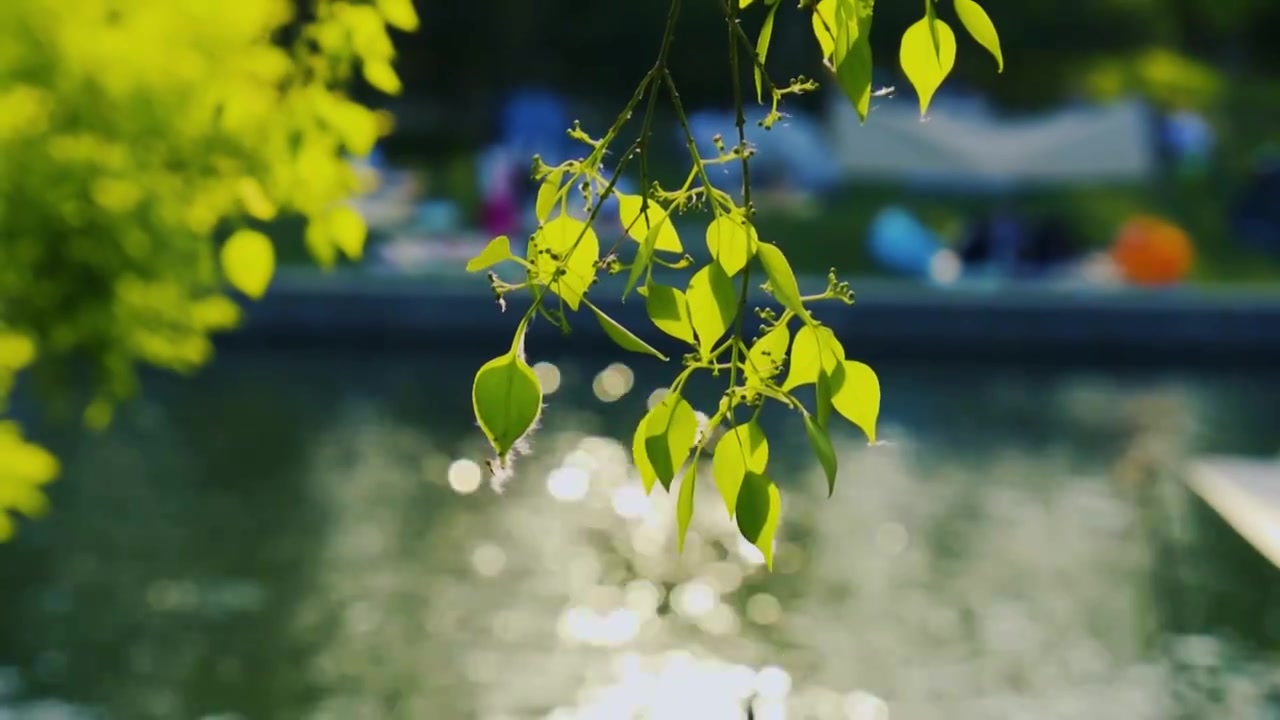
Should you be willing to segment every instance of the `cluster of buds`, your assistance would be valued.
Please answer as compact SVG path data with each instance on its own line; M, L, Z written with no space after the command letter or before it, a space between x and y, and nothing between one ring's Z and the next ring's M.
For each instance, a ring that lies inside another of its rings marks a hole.
M825 295L830 298L837 299L847 304L853 304L854 300L854 294L848 282L838 280L835 273L835 268L830 268L828 275L828 285Z
M766 324L761 327L762 333L770 327L776 324L778 319L777 313L771 308L767 307L758 307L754 309L758 317L762 319Z

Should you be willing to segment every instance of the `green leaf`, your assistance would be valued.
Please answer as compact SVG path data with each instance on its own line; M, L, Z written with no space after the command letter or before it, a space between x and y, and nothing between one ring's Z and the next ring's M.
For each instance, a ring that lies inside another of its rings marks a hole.
M773 244L762 242L758 244L757 254L768 278L774 297L787 309L792 311L807 324L812 324L813 320L804 306L794 274L787 260L781 251Z
M361 66L363 76L370 86L387 95L398 96L403 90L402 81L390 62L382 60L365 61Z
M517 332L517 342L509 352L484 364L476 374L472 388L473 407L477 421L499 457L505 459L512 447L533 428L541 413L543 396L541 387L532 369L520 355L518 348L522 343L523 325Z
M834 369L844 360L844 349L829 327L822 325L809 326L805 325L798 330L792 344L788 376L782 388L787 391L806 384L817 382L820 368Z
M850 52L861 35L861 26L859 22L861 10L862 0L837 0L833 4L830 17L822 17L828 28L834 35L830 53L832 66L837 68L844 63Z
M936 4L938 0L926 0L925 5L926 14L924 18L929 29L931 46L935 59L941 61L941 46L939 36L937 11Z
M677 529L678 553L682 553L688 527L692 519L694 508L694 499L696 487L696 463L691 463L681 480L677 502L676 515L678 525Z
M276 205L268 196L265 190L257 179L250 176L241 179L236 187L242 204L247 214L258 220L265 221L272 221L278 214L278 209Z
M768 567L772 570L774 541L781 514L781 497L776 485L762 473L749 472L745 474L736 504L736 516L738 527L744 538L753 543L763 553Z
M584 299L583 303L594 313L601 327L613 341L625 350L651 355L664 361L668 358L636 336L620 324L608 316L593 304Z
M833 59L835 43L833 33L836 26L837 0L819 0L811 15L811 22L814 35L818 42L824 60ZM839 2L848 2L851 0L839 0Z
M876 374L870 367L862 363L853 361L844 361L843 366L843 375L832 397L832 403L836 411L863 431L871 444L876 441L876 426L880 404L880 388Z
M690 279L687 291L687 297L692 325L698 340L698 345L704 357L708 356L715 344L726 332L735 318L738 298L731 280L717 264L707 264Z
M222 246L220 253L220 260L224 275L230 284L245 295L255 300L263 297L273 277L275 268L275 257L274 248L270 240L263 234L254 230L242 229L233 233Z
M337 249L325 218L317 217L312 217L307 224L304 235L304 242L313 260L323 269L330 270L337 261Z
M758 242L755 230L744 220L736 216L719 215L709 224L706 233L706 244L711 255L728 276L732 277L744 268L751 258L756 254Z
M0 328L0 373L7 374L15 373L25 368L33 363L37 356L37 348L35 343L28 335L21 333Z
M746 372L748 383L759 383L773 378L785 360L787 350L791 340L789 328L785 325L777 325L754 342L749 351Z
M328 108L326 121L330 123L342 138L343 143L350 153L358 157L368 156L378 138L378 119L372 110L352 101L337 101Z
M646 494L651 492L658 479L652 464L649 460L646 448L646 426L653 411L649 412L639 422L633 435L632 451L633 461L641 478Z
M815 412L818 423L825 428L829 427L829 418L834 409L833 399L836 392L843 382L844 372L842 360L838 360L832 367L824 367L819 370L815 386L816 407Z
M931 23L927 17L911 25L902 36L900 47L900 62L905 75L918 93L921 115L925 114L933 96L954 66L956 55L956 41L954 33L944 20L935 20ZM931 27L936 29L938 43L936 53Z
M648 244L650 230L656 231L651 248L658 251L677 253L683 252L683 247L673 224L669 218L669 211L665 210L656 202L649 199L642 218L641 209L645 202L641 196L615 192L619 206L620 219L629 236L634 240Z
M325 222L333 243L349 260L358 261L362 256L368 233L367 225L362 215L355 209L347 205L340 205L332 210L328 215Z
M836 10L837 39L833 47L833 60L839 85L853 103L861 121L865 121L869 112L872 93L872 51L870 41L872 18L869 8L857 0L840 0Z
M553 292L560 296L571 309L576 311L595 277L599 255L599 240L594 230L575 218L567 216L557 216L546 223L536 232L531 243L536 250L535 262L541 281L547 284ZM563 273L556 277L558 263L563 263Z
M759 64L754 67L754 81L758 104L762 102L762 75L761 68L766 60L771 39L773 33L774 19L779 4L775 2L771 6L768 11L763 26L757 39L756 54Z
M377 5L388 25L406 32L416 32L419 28L419 19L413 4L412 0L377 0Z
M803 419L808 440L824 471L827 480L829 497L833 494L834 490L837 472L837 461L827 428L809 415L805 415Z
M629 293L635 288L641 274L650 266L652 257L659 240L668 224L664 213L663 221L653 225L644 237L633 261L623 296L624 300Z
M647 313L655 325L666 334L693 345L695 341L693 327L691 322L689 304L684 293L677 289L650 282L646 287L645 300Z
M539 223L545 223L553 212L561 194L560 190L563 182L564 170L555 170L546 177L539 187L535 203L535 214Z
M763 473L768 465L769 451L767 439L758 423L752 421L731 429L717 442L712 461L713 477L731 517L735 514L740 490L747 472Z
M500 262L515 258L510 247L509 238L503 234L492 239L480 253L467 262L466 268L467 272L476 272L487 269Z
M657 480L668 490L675 473L688 457L696 440L697 428L697 417L689 403L672 391L646 415L644 439L645 454Z
M395 54L395 47L387 32L383 15L375 8L368 4L339 3L331 6L334 18L348 29L351 48L361 60L391 60Z
M1003 60L999 38L996 28L985 10L973 0L954 0L955 10L962 24L973 39L989 51L997 62L998 72L1003 72Z

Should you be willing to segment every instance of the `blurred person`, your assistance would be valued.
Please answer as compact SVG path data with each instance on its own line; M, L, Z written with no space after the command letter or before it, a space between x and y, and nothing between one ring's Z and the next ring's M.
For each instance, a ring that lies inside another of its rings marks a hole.
M972 222L966 232L960 255L965 265L984 270L988 273L1007 277L1038 278L1067 274L1077 270L1086 253L1079 233L1067 219L1056 215L1050 215L1031 221L1021 218L1009 208L1002 208Z
M1273 148L1264 151L1255 162L1245 188L1232 210L1231 226L1244 244L1265 252L1280 255L1280 149Z
M498 143L481 154L479 161L479 177L482 206L481 226L489 235L517 235L521 230L519 187L522 174L521 165L516 159L516 155L505 145Z
M1168 114L1163 120L1161 137L1166 149L1167 156L1175 173L1185 177L1201 177L1207 172L1216 143L1216 135L1210 122L1200 114L1190 110L1180 110Z
M1067 218L1056 215L1049 215L1040 219L1033 225L1028 242L1020 256L1020 260L1034 272L1049 271L1077 261L1084 255L1084 245L1078 231Z
M1011 275L1016 273L1021 247L1026 243L1027 229L1021 219L1008 207L1002 206L989 213L974 220L966 231L961 245L960 256L965 265L985 269L988 274Z

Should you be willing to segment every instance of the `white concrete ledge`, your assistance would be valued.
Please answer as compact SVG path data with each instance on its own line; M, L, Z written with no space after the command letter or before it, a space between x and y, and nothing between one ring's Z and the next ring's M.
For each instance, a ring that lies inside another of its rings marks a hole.
M1280 568L1280 460L1273 461L1223 456L1209 456L1194 462L1188 477L1189 486L1231 526L1263 555Z

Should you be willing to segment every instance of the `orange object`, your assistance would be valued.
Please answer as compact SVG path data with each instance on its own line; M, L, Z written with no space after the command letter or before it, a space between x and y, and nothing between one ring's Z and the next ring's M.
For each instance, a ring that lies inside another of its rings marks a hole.
M1184 230L1166 220L1153 216L1141 215L1133 218L1121 226L1111 250L1111 257L1125 279L1132 283L1144 285L1160 285L1176 283L1186 278L1191 269L1194 256L1192 242Z

